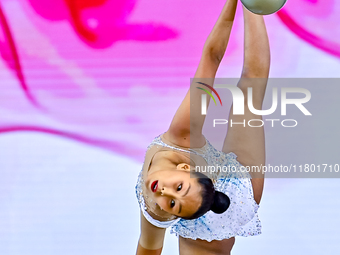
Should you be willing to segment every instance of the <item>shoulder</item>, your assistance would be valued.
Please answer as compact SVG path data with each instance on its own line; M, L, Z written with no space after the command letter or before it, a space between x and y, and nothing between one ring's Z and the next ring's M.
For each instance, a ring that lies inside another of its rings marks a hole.
M141 213L141 233L139 242L142 247L146 249L154 250L162 248L164 239L165 232L165 228L160 228L153 225L144 217L143 213Z
M141 207L141 210L143 217L147 222L155 227L165 229L177 223L180 219L181 218L178 218L171 220L163 218L149 211L148 211L143 207Z
M176 146L184 148L200 148L204 146L206 142L205 138L202 134L198 135L190 135L190 133L184 136L185 135L179 135L172 131L169 130L160 136L163 141L164 142L172 146Z

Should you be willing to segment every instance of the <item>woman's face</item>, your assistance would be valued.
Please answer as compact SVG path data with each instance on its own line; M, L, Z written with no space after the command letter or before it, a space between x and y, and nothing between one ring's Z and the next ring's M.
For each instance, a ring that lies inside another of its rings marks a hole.
M201 193L201 187L195 178L190 178L190 171L182 170L165 169L149 174L145 183L148 195L150 197L158 204L161 209L173 215L181 217L188 217L194 214L199 208L202 202Z

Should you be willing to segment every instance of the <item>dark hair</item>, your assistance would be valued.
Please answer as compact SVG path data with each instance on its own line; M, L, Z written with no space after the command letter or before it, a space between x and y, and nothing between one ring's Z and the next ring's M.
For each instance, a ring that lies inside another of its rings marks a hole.
M200 217L210 210L214 212L215 213L220 214L226 211L230 205L230 201L229 197L225 194L221 192L217 191L215 191L213 184L210 178L209 178L203 174L198 172L193 172L191 173L192 177L197 178L198 183L201 185L202 189L201 194L202 198L202 202L200 207L192 216L186 217L181 217L184 219L195 219Z

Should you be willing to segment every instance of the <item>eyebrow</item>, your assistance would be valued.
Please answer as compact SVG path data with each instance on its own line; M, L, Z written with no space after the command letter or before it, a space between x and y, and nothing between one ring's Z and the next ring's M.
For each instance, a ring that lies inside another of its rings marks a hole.
M182 197L185 197L188 193L191 187L191 184L189 184L189 186L186 192L185 191L185 195L184 193Z
M185 195L184 193L182 197L185 197L188 193L191 187L190 183L189 186L186 192L185 191ZM182 209L182 205L180 203L179 208L178 214L180 214Z

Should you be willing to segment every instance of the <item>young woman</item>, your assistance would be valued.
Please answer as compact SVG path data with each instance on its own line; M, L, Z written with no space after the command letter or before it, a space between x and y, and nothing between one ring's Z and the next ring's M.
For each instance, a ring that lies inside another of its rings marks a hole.
M199 89L191 89L187 94L175 115L168 131L154 140L148 148L143 167L137 182L136 191L141 210L141 232L136 255L150 254L161 254L166 227L171 227L173 232L179 236L180 255L195 254L230 254L236 235L247 236L261 234L261 225L257 213L262 194L264 180L262 174L247 173L227 174L218 173L214 176L207 177L195 172L195 166L205 166L215 164L234 167L240 169L241 165L246 166L259 166L265 164L265 148L263 127L256 128L240 125L229 126L222 151L217 150L202 136L202 129L205 118L201 113L201 95L206 92ZM253 104L256 109L261 110L269 74L270 58L269 43L263 18L252 13L244 8L245 37L244 48L244 63L241 78L237 86L243 91L247 102L247 87L253 87ZM200 62L192 86L206 87L203 83L212 86L217 70L225 52L228 43L237 5L237 0L227 0L223 10L205 44ZM229 115L229 119L235 122L262 118L251 113L245 102L245 115L233 115L232 109Z

